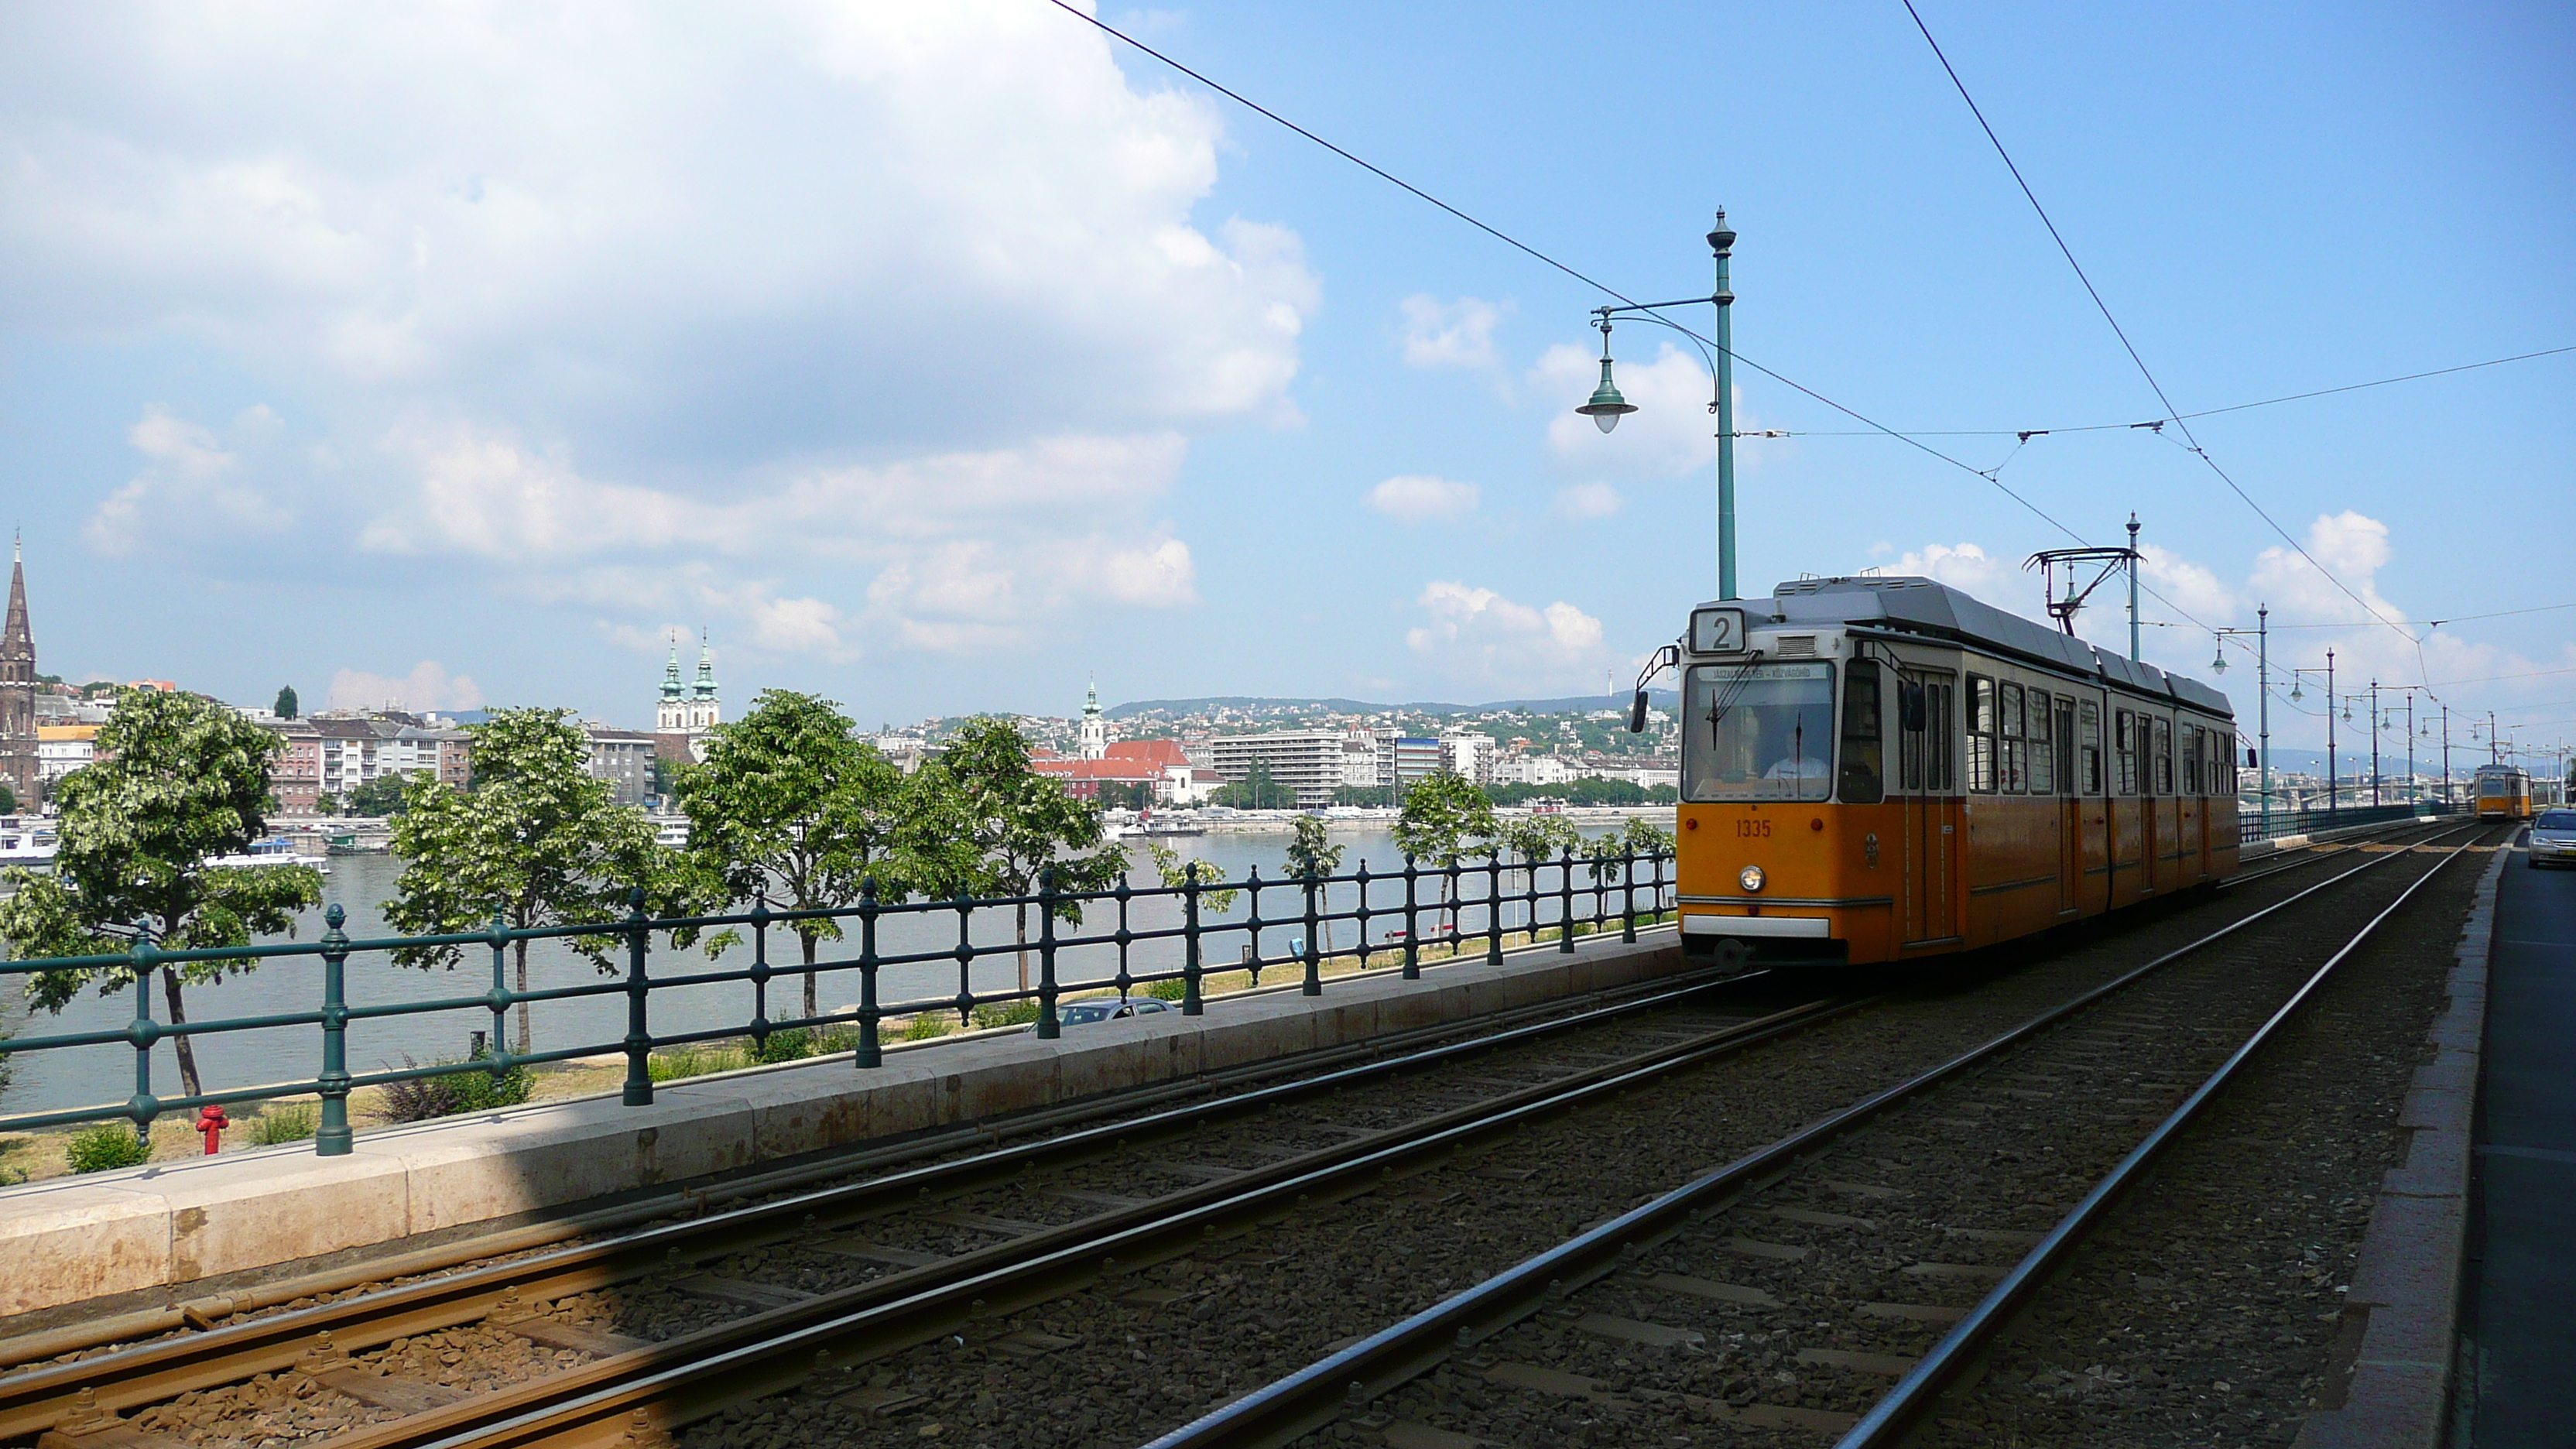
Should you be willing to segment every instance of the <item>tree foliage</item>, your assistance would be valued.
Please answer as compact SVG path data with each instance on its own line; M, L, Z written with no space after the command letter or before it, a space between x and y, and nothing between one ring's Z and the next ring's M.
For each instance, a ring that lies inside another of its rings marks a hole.
M703 762L679 771L675 801L692 826L685 861L694 876L712 884L715 899L742 904L765 895L773 905L800 911L851 905L860 897L863 880L875 878L879 899L902 899L915 872L900 857L910 802L903 777L829 700L788 690L764 691L748 714L710 733ZM842 938L838 924L819 918L788 923L799 939L806 968L804 1014L817 1014L815 965L818 941ZM718 955L733 941L729 931L709 944Z
M1540 785L1509 783L1482 787L1496 805L1520 805L1541 800L1558 800L1571 805L1587 807L1612 807L1678 803L1678 789L1669 785L1641 786L1631 781L1588 777L1583 777L1556 784Z
M1492 839L1497 834L1493 803L1477 786L1455 771L1442 770L1418 780L1407 793L1392 832L1396 844L1409 858L1446 867L1456 865L1471 847Z
M944 752L921 772L914 822L921 835L915 853L924 883L945 894L959 892L1023 897L1038 892L1043 871L1057 891L1097 890L1110 884L1124 867L1124 856L1114 852L1080 855L1102 845L1103 829L1098 807L1072 797L1059 782L1032 771L1030 745L1013 722L984 716L967 722L951 737ZM1056 919L1077 924L1083 919L1078 901L1063 900L1052 906ZM1017 939L1025 947L1029 911L1025 903L1015 908ZM1027 956L1024 948L1018 954L1021 990L1027 989Z
M1211 795L1211 803L1241 809L1292 809L1297 803L1294 790L1274 779L1266 763L1256 759L1248 768L1246 778L1242 781L1218 787Z
M304 866L216 867L207 861L244 852L264 832L270 765L284 742L225 707L187 694L129 689L96 739L98 760L61 780L57 856L50 876L14 869L0 873L0 934L21 958L102 954L125 950L136 929L149 930L158 948L186 950L248 946L258 935L293 935L296 910L321 902L320 874ZM104 993L135 984L133 969L121 966L61 969L28 978L28 1003L57 1013L91 983ZM172 963L158 968L172 1023L185 1022L183 985L206 984L257 968L258 959ZM184 1086L190 1096L201 1090L190 1041L183 1035L174 1042Z
M299 710L299 701L297 693L292 686L281 686L276 695L273 712L281 720L292 720L298 718Z
M417 935L483 930L495 921L516 930L623 918L632 889L646 889L649 909L667 910L684 900L642 813L614 805L609 784L588 775L589 742L567 709L495 710L484 723L467 727L474 789L460 790L423 771L406 786L405 812L395 820L391 849L407 862L385 917L397 929ZM462 955L455 946L403 948L394 955L404 965L455 967ZM568 943L604 972L614 971L611 936L568 937ZM517 990L528 990L527 941L514 942ZM519 1050L526 1050L532 1037L528 1004L519 1003Z
M0 781L0 814L15 813L19 807L14 791L7 782Z
M402 772L389 772L361 783L349 793L346 803L356 815L371 817L393 817L405 812L406 775Z
M1181 890L1194 880L1201 885L1198 897L1202 910L1221 914L1231 909L1242 892L1238 889L1208 889L1211 885L1224 879L1223 871L1211 862L1198 859L1185 859L1172 849L1158 842L1147 841L1147 849L1163 886L1168 889Z

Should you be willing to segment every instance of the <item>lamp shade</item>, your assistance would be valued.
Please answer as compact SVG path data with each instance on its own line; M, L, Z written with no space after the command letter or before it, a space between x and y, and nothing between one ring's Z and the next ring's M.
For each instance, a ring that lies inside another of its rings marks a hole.
M1605 356L1602 360L1601 381L1587 403L1577 408L1578 414L1592 417L1601 431L1606 434L1615 428L1621 416L1639 410L1626 402L1613 382L1611 358Z

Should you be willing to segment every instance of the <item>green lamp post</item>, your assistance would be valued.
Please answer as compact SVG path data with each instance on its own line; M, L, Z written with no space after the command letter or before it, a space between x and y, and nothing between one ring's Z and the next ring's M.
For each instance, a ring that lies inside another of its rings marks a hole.
M1715 260L1715 287L1710 297L1593 309L1603 338L1602 379L1588 401L1574 411L1592 418L1604 434L1612 432L1620 418L1639 409L1624 399L1613 381L1609 341L1613 315L1639 314L1664 326L1677 326L1655 313L1662 308L1705 302L1715 305L1714 355L1711 359L1716 391L1709 410L1717 415L1717 536L1719 597L1727 601L1739 598L1735 560L1734 431L1732 410L1731 289L1729 262L1736 233L1727 226L1723 209L1718 210L1714 227L1706 236Z

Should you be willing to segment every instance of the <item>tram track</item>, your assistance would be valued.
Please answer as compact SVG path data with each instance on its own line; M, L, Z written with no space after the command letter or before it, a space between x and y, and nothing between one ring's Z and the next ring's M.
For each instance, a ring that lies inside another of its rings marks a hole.
M740 1207L296 1308L246 1315L211 1328L0 1376L0 1438L44 1431L71 1441L104 1431L127 1432L116 1412L276 1375L340 1374L352 1352L450 1332L464 1325L518 1322L509 1337L546 1345L579 1361L613 1357L642 1345L632 1334L571 1323L548 1329L531 1307L672 1276L672 1264L717 1263L759 1253L769 1244L1022 1184L1041 1169L1058 1175L1156 1144L1249 1124L1270 1137L1267 1113L1321 1099L1346 1099L1364 1108L1370 1091L1501 1057L1525 1073L1573 1080L1599 1073L1599 1062L1549 1059L1568 1042L1607 1045L1643 1019L1652 1044L1626 1055L1650 1058L1670 1052L1673 1022L1702 1024L1681 1034L1691 1040L1730 1029L1751 1013L1708 1010L1704 997L1719 987L1739 996L1763 982L1695 972L1590 1010L1534 1009L1520 1025L1460 1037L1456 1024L1404 1036L1455 1038L1387 1056L1388 1042L1371 1043L1362 1060L1271 1085L1250 1087L1133 1116L1134 1102L1112 1104L1091 1114L1109 1121L855 1181L798 1192L755 1180L736 1188L761 1194ZM745 1290L732 1278L664 1295L738 1310L762 1298L814 1296L795 1289ZM897 1275L909 1259L939 1256L898 1248L875 1259L850 1254L842 1259L868 1281ZM1062 1204L1076 1212L1086 1205L1082 1188Z
M1842 1434L1846 1449L1890 1444L2001 1328L2101 1214L2324 980L2475 837L2415 872L2374 873L2431 842L2385 851L1684 1184L1155 1440L1153 1449L1287 1444L1336 1419L1425 1444L1599 1442L1815 1442L1815 1434ZM2315 929L2318 909L2365 917L2359 931ZM2432 834L2492 835L2474 822Z
M1118 1257L1106 1279L1125 1283L1172 1256L1170 1234L1211 1229L1226 1243L1354 1195L1384 1190L1453 1151L1471 1155L1511 1132L1812 1026L1855 1002L1812 1003L1752 1024L1734 1020L1670 1044L1439 1111L1419 1112L1424 1073L1452 1071L1473 1057L1586 1031L1617 1016L1672 1010L1716 983L1706 981L1578 1017L1534 1024L1291 1083L816 1192L789 1192L741 1209L247 1321L0 1379L0 1436L52 1426L59 1443L151 1442L136 1422L116 1413L256 1381L235 1393L243 1410L280 1397L373 1404L378 1422L337 1425L333 1444L621 1442L641 1409L646 1434L816 1378L813 1344L841 1344L836 1372L962 1328L978 1334L1020 1309L1104 1282L1097 1258ZM1344 1140L1136 1202L1135 1158L1223 1121L1346 1093L1380 1120L1301 1129ZM866 1223L875 1257L864 1280L817 1285L806 1240ZM431 1377L496 1343L530 1350L470 1398ZM1404 1105L1367 1109L1356 1094L1409 1077ZM905 1238L890 1221L953 1217L944 1239ZM1014 1193L1019 1216L974 1211L978 1194ZM837 1397L888 1405L908 1396L862 1386ZM656 1318L657 1344L635 1338L636 1317ZM1149 1286L1133 1291L1185 1302L1198 1294ZM1074 1212L1029 1213L1034 1196ZM2319 862L2306 854L2255 879Z

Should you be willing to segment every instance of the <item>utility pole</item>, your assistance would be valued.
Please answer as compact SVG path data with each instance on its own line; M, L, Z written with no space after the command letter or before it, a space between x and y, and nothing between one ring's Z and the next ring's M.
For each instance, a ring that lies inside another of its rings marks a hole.
M2258 606L2258 713L2260 730L2261 792L2263 829L2266 840L2272 838L2272 793L2268 719L2268 603Z
M2416 725L2412 707L2413 691L2410 687L2406 696L2408 755L2408 798L2411 803L2420 797L2415 760Z
M2443 802L2446 809L2453 803L2450 745L2447 701L2442 704L2442 756L2444 772Z
M2372 730L2371 753L2372 766L2371 805L2375 808L2381 804L2381 775L2379 753L2382 720L2379 712L2377 683L2374 676L2370 683L2370 703Z
M2140 526L2134 510L2127 524L2130 554L2129 567L2129 610L2131 630L2130 657L2134 663L2142 659L2138 574L2140 560L2137 552L2137 545Z
M1729 271L1731 247L1737 235L1727 224L1722 207L1716 214L1715 225L1706 238L1714 253L1715 367L1717 430L1719 594L1721 600L1737 599L1734 451L1735 434L1732 398L1731 307L1733 300Z
M2334 680L2335 652L2329 647L2327 653L2328 695L2327 717L2329 746L2328 794L2330 823L2339 815L2339 783L2335 720L2337 707Z

